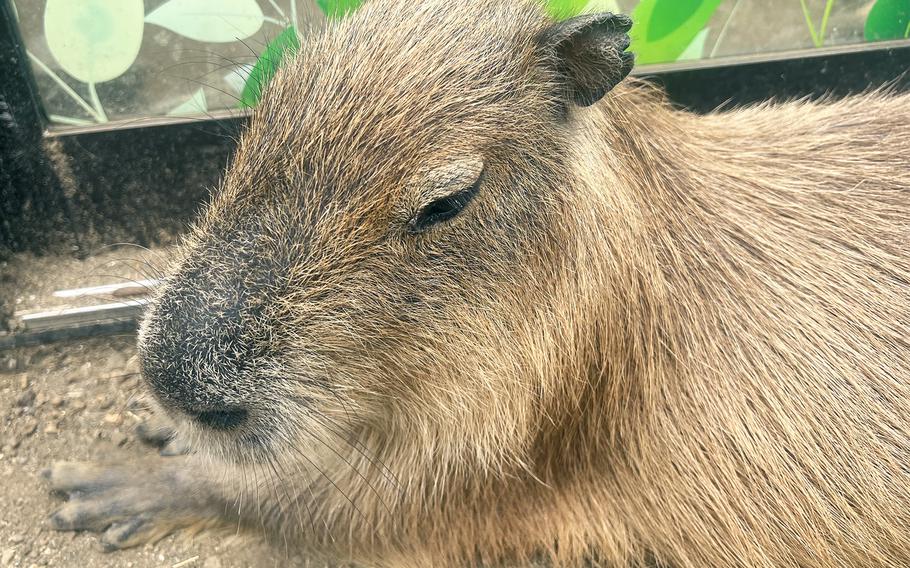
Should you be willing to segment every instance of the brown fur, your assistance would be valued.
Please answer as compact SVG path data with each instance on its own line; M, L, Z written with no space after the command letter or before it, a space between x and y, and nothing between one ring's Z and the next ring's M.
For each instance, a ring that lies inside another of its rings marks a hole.
M191 444L242 466L219 466L221 494L244 517L309 550L373 565L442 566L475 562L523 565L535 559L574 566L584 559L607 566L910 566L910 96L878 93L825 103L790 102L696 116L674 109L650 86L629 80L592 107L558 110L563 93L551 59L533 41L548 23L537 8L516 1L466 2L374 0L355 15L310 41L269 86L220 192L187 241L173 276L143 328L142 347L148 370L166 365L168 335L188 321L214 317L210 330L181 339L196 387L247 403L257 418L256 439L206 430L168 409ZM408 235L402 225L425 198L428 171L480 156L486 172L478 197L455 219L424 234ZM212 475L198 462L186 462L198 479Z

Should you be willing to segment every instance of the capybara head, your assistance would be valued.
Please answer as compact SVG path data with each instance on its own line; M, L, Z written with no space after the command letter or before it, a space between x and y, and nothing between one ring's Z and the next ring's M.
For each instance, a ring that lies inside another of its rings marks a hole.
M219 191L182 246L180 258L144 322L140 340L144 374L159 402L191 432L235 457L321 447L317 441L340 432L367 432L372 436L410 442L437 462L501 467L522 457L542 421L550 419L564 385L559 370L578 363L568 317L585 306L577 232L590 220L574 195L570 140L572 114L597 101L631 70L627 17L607 14L582 16L555 23L534 3L511 0L465 2L374 0L343 21L305 39L298 55L287 61L265 90Z

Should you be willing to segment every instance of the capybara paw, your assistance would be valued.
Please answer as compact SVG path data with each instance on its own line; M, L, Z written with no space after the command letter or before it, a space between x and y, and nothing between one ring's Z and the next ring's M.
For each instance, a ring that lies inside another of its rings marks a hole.
M68 462L59 462L44 471L43 475L49 482L51 490L68 498L67 502L49 518L53 529L63 531L89 531L101 533L101 543L105 550L117 550L155 541L179 529L199 522L198 514L187 500L179 498L180 492L167 479L174 479L168 472L135 465L104 466L95 464Z

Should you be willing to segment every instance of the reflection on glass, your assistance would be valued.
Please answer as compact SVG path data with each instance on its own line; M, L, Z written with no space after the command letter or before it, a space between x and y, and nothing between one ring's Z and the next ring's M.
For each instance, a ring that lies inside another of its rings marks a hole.
M356 9L359 0L53 0L13 0L45 111L53 124L79 126L147 117L204 115L256 105L259 85L265 83L283 57L298 47L296 32ZM633 45L639 65L817 48L910 37L910 3L902 0L546 0L551 15L560 18L593 11L619 11L633 14Z

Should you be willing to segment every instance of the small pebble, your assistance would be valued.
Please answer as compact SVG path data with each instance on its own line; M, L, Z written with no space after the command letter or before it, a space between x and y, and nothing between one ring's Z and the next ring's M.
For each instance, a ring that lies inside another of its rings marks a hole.
M4 366L5 370L10 372L15 371L18 367L18 362L16 358L10 357L5 361Z
M19 388L22 390L28 388L29 383L29 379L27 374L24 373L20 375L19 380Z
M115 432L111 434L110 439L112 443L116 446L123 446L127 442L128 438L125 434L119 431L115 431Z
M44 427L43 432L47 434L55 434L59 432L59 430L58 425L54 422L50 422Z
M109 413L104 416L103 420L106 424L115 425L120 425L123 421L122 414L118 413Z
M222 568L222 564L219 558L212 556L214 557L209 557L202 563L202 568Z
M117 351L108 357L107 364L108 368L114 372L118 372L125 366L127 362L127 358L122 354Z
M30 406L35 402L36 398L35 392L32 389L28 388L18 396L15 401L15 405L19 407L26 407Z
M67 382L71 384L87 380L91 376L92 372L92 366L90 362L86 362L77 369L70 375L67 378Z
M37 420L31 416L24 418L20 421L20 433L25 436L30 436L36 431L38 424Z
M24 535L20 534L14 534L9 537L9 542L13 543L14 544L19 544L23 542L25 538Z
M46 345L37 351L31 354L31 356L27 358L26 366L39 365L47 359L50 354Z
M75 413L85 409L86 405L84 401L78 399L73 401L70 405L70 409Z
M114 402L112 398L102 395L97 397L96 401L99 409L103 410L107 410L112 407Z
M15 555L15 548L9 548L4 550L0 558L0 566L12 566L12 562Z

